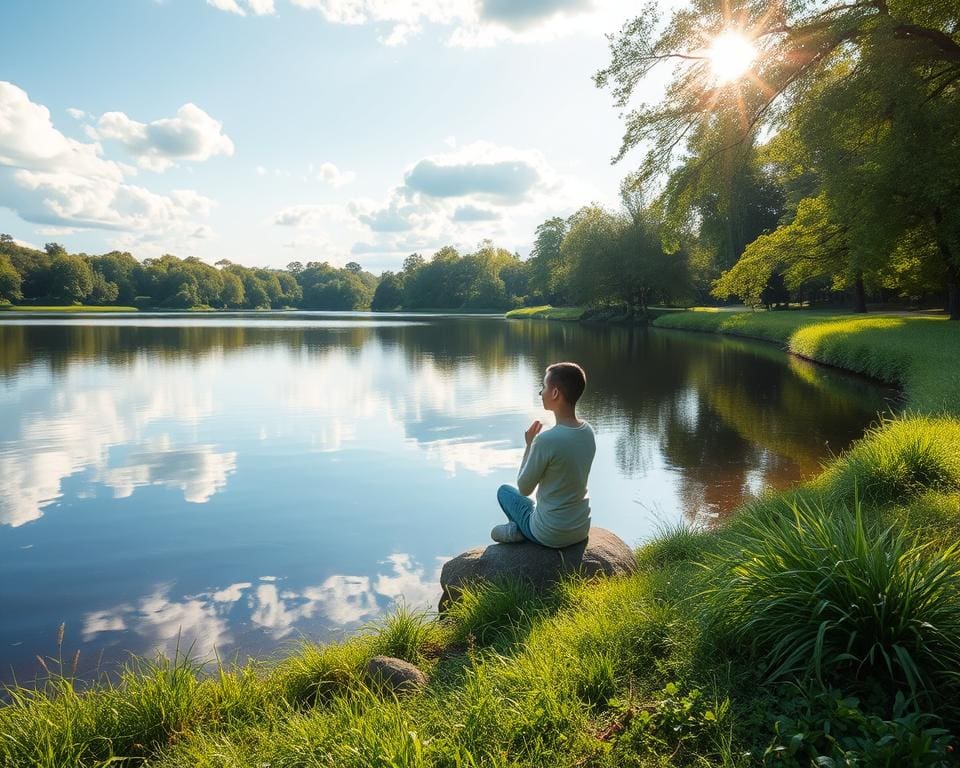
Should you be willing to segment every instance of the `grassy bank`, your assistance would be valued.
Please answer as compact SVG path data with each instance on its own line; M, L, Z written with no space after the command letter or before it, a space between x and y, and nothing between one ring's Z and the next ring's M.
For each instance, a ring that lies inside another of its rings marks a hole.
M944 412L960 416L960 328L943 317L917 316L860 316L800 311L790 312L747 312L739 313L696 311L661 316L653 322L656 327L720 333L781 343L790 352L818 362L835 366L897 385L903 389L910 407L926 413Z
M543 305L541 306L520 308L508 311L504 316L509 319L536 319L566 321L575 321L579 320L585 309L577 307L553 307L549 305Z
M770 313L770 326L750 328L758 336L790 344L865 369L864 355L891 381L902 381L911 415L881 424L812 480L784 494L767 496L743 508L726 527L713 531L669 530L637 551L638 573L620 580L565 584L555 595L537 597L521 584L477 586L445 620L401 610L340 646L305 645L277 660L203 670L183 659L131 665L120 681L79 692L67 676L53 675L38 687L11 690L12 704L0 709L0 766L242 766L493 766L929 766L954 765L960 721L960 559L954 542L960 540L960 428L955 408L941 408L958 366L934 366L934 340L951 350L953 326L841 319L823 316L782 319ZM398 656L420 665L432 678L424 691L399 698L368 687L360 670L375 653Z
M504 316L508 319L530 319L587 322L612 325L625 324L645 325L660 316L682 312L680 309L663 307L648 307L645 314L640 317L630 315L626 307L617 305L590 308L578 307L553 307L548 305L533 307L526 307L508 311Z
M57 305L45 306L23 305L0 305L0 310L9 311L36 312L84 312L99 313L122 312L135 312L139 311L137 308L124 306L106 306L84 305L59 306Z

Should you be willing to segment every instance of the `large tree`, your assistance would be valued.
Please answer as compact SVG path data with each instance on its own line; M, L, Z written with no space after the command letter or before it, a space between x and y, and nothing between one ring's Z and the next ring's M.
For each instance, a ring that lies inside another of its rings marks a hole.
M668 301L685 296L688 290L686 258L684 252L666 253L658 226L646 210L635 211L633 216L613 213L593 204L581 209L569 219L569 230L563 244L564 258L570 262L570 289L576 302L590 304L620 304L626 306L630 317L643 316L651 303Z
M690 142L719 118L735 127L728 139L694 160L690 180L756 139L788 126L795 131L835 215L848 237L848 258L836 272L859 264L864 275L875 266L874 260L902 252L905 239L928 236L934 247L922 249L939 259L947 283L951 318L960 318L960 213L958 179L960 92L960 28L955 1L878 0L829 3L811 0L772 4L765 1L696 0L661 25L653 7L625 26L611 44L611 65L596 75L598 85L611 87L618 105L627 109L638 83L664 62L677 65L661 102L629 110L619 158L641 144L647 147L641 173L645 179L671 173L690 159ZM734 33L749 41L757 55L741 78L726 81L719 75L714 41Z
M529 285L533 293L550 303L558 305L567 303L569 297L566 290L570 265L564 261L561 248L567 232L567 221L560 217L551 217L538 226L535 233L535 239L529 259Z
M93 271L86 259L78 255L73 255L58 251L52 259L50 268L51 274L51 293L53 298L69 303L80 303L89 296L93 288Z

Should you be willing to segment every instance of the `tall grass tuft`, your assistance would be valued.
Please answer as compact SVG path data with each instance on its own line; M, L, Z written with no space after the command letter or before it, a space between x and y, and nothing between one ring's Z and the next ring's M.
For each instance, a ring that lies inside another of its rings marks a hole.
M702 561L706 549L711 547L713 540L708 531L695 529L684 523L680 523L673 525L665 525L658 530L656 534L637 551L637 563L643 570L655 570L670 565Z
M529 627L536 614L545 608L544 599L528 581L511 579L465 585L459 589L458 599L447 610L447 615L453 622L451 641L456 644L467 642L468 638L482 645L493 644L497 642L512 642L524 629Z
M960 490L960 422L952 419L911 416L885 422L869 432L824 472L818 482L829 500L836 504L850 504L856 494L869 506L903 503L927 491L946 492Z
M402 603L373 626L370 630L374 638L373 645L376 654L396 657L415 664L421 663L427 654L438 646L439 634L437 624L430 621L425 612L411 609Z
M701 596L712 625L763 658L769 679L811 674L822 682L846 682L873 677L891 692L905 685L913 694L926 693L954 684L960 659L960 546L937 549L889 528L877 534L868 534L858 502L853 513L798 501L786 515L757 516L739 525L738 551L711 558L718 571L711 586Z
M158 752L186 729L200 713L201 698L197 664L178 652L172 660L161 656L155 661L136 660L125 667L117 684L102 683L85 692L77 690L73 678L53 672L37 689L17 688L9 689L10 704L0 710L0 765L58 768L69 765L98 766L128 761L135 764Z
M321 701L326 701L336 694L358 686L363 664L374 654L368 637L358 636L348 643L321 645L303 641L295 652L283 659L274 670L271 681L284 701L295 708L310 706Z

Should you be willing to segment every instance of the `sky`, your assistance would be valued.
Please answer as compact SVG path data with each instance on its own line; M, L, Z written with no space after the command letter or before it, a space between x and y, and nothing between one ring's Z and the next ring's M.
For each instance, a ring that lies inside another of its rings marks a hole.
M640 159L630 155L615 167L610 161L619 148L624 126L609 92L596 89L591 75L610 61L606 34L616 32L640 4L610 0L2 0L0 26L7 31L0 52L0 230L33 247L55 240L74 252L129 251L140 259L168 254L280 268L293 261L358 262L373 273L399 269L406 254L431 254L448 243L467 253L487 238L526 257L538 224L552 216L566 216L589 202L617 206L619 181Z

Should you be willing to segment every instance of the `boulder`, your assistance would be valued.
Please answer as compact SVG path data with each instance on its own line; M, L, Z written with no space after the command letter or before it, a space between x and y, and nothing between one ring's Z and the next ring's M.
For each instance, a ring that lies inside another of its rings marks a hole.
M637 568L634 551L621 539L610 531L600 528L592 528L587 540L561 549L548 548L528 541L506 544L498 543L465 552L445 563L442 569L440 582L443 590L439 606L441 614L458 597L460 584L504 578L518 578L527 580L538 590L548 589L567 574L579 573L587 577L599 575L616 576L629 574Z
M366 664L365 673L368 680L374 687L381 687L398 692L409 692L426 685L427 679L423 672L413 664L397 658L384 656L375 656Z

